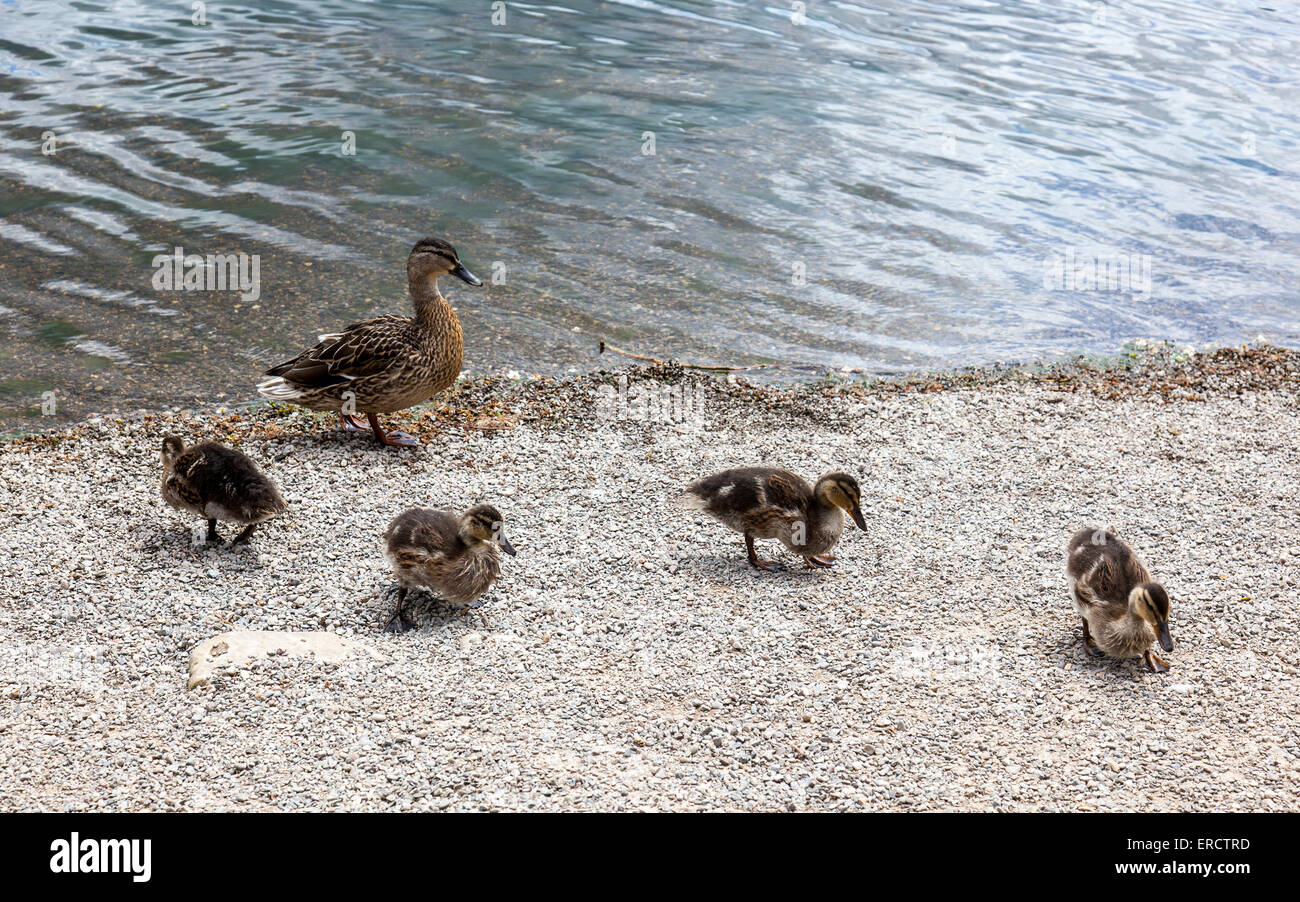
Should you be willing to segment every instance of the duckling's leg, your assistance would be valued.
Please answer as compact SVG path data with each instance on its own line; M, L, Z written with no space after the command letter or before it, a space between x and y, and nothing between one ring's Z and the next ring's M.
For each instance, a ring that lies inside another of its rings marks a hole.
M778 572L784 569L782 565L776 562L770 561L763 561L758 558L754 544L753 536L749 533L745 533L745 539L748 558L750 564L757 569L769 572Z
M247 525L230 543L230 546L235 546L245 544L249 542L251 535L258 524L254 523Z
M1166 673L1170 669L1167 663L1152 649L1148 649L1143 658L1146 667L1153 672L1160 673Z
M813 569L831 568L835 559L833 555L814 555L805 557L806 567Z
M408 587L398 587L395 612L386 624L384 631L396 633L408 631L415 628L415 624L405 616L404 607L408 591Z
M418 447L420 443L414 436L395 430L387 432L384 431L374 413L369 413L368 416L372 431L378 441L385 445L403 447Z
M220 537L217 528L217 521L214 517L208 520L208 527L206 539L207 543L220 543Z
M1083 637L1085 649L1087 653L1095 657L1105 657L1106 653L1095 644L1090 634L1088 623L1083 619Z

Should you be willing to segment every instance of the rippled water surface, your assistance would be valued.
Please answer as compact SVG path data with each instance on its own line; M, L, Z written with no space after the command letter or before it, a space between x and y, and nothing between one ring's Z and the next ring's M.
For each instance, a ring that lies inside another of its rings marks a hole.
M498 25L490 3L210 2L199 26L188 3L0 0L0 419L33 424L44 392L54 391L61 419L101 410L249 399L258 371L355 317L406 310L404 256L420 235L447 235L486 287L447 286L466 327L468 369L560 372L598 367L597 340L649 355L712 363L781 363L792 377L824 367L893 371L1117 349L1130 336L1223 343L1265 336L1285 344L1299 341L1297 138L1300 9L1289 3L1225 2L808 2L804 20L790 4L632 0L590 4L506 3ZM261 295L157 289L152 259L179 246L188 254L258 254ZM1134 278L1113 290L1044 280L1068 254L1132 261Z

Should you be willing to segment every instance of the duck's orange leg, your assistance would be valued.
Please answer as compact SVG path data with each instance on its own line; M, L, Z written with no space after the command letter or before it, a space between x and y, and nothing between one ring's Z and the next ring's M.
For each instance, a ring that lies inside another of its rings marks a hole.
M1166 673L1170 669L1167 663L1152 649L1148 649L1143 658L1145 666L1155 673Z
M395 430L386 432L379 423L377 415L369 412L368 417L372 432L381 444L398 447L418 447L420 443L414 436Z
M340 413L341 428L347 432L366 432L370 431L365 421L356 415L350 414Z
M757 569L770 572L779 572L785 568L777 562L760 560L757 555L752 535L745 533L745 539L747 552L749 563Z

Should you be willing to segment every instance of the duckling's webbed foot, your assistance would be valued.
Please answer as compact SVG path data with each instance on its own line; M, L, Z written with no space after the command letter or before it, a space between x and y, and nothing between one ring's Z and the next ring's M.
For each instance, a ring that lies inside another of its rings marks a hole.
M765 561L758 558L754 544L753 537L747 533L745 538L748 560L751 565L757 569L768 572L779 572L785 569L783 565L773 561Z
M398 447L418 447L420 443L414 436L397 430L385 431L380 424L375 414L372 413L368 415L371 428L377 440L384 445Z
M806 566L811 569L826 569L832 567L835 560L834 556L830 555L814 555L805 557Z
M386 623L384 631L392 633L402 633L416 628L415 624L405 616L404 607L408 591L407 587L400 587L397 592L396 609L394 613Z
M1146 667L1153 672L1158 673L1165 673L1170 671L1169 665L1152 650L1148 650L1143 657L1144 662Z
M220 542L220 536L217 530L217 519L208 519L208 528L206 537L206 541L211 544L215 544Z
M402 613L398 612L393 614L385 625L384 632L389 633L403 633L411 630L416 629L416 625Z
M228 544L232 547L247 544L257 524L255 523L247 526Z
M1093 640L1091 636L1087 621L1083 620L1083 641L1086 652L1091 656L1101 658L1107 655Z

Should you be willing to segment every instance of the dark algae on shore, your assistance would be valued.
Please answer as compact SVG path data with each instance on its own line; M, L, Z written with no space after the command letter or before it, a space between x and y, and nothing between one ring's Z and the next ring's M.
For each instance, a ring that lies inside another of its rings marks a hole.
M974 367L946 372L869 380L832 378L794 385L765 384L701 374L675 365L621 367L569 378L486 375L463 378L433 400L393 418L398 426L427 445L443 433L503 433L522 423L599 423L598 395L622 383L644 382L696 386L718 401L724 415L727 400L743 401L776 420L830 422L820 400L833 397L926 394L1010 384L1034 384L1062 394L1087 393L1113 402L1137 397L1195 401L1207 397L1259 391L1300 391L1300 351L1268 345L1245 345L1192 354L1164 343L1139 343L1122 358L1082 358L1031 366ZM252 402L203 414L222 441L246 436L258 439L348 441L336 428L337 419L276 403ZM76 425L40 430L10 430L5 438L19 443L56 441ZM157 413L133 410L124 416L149 419Z

